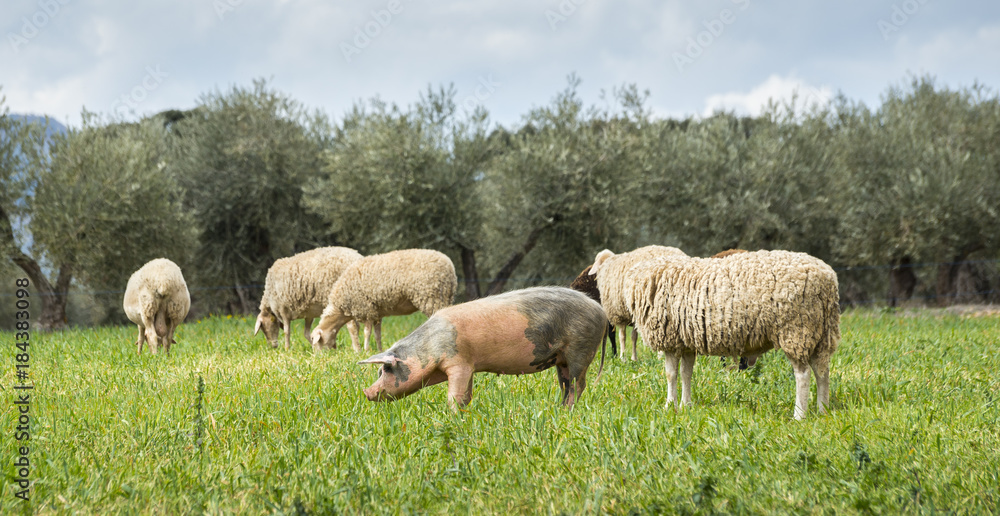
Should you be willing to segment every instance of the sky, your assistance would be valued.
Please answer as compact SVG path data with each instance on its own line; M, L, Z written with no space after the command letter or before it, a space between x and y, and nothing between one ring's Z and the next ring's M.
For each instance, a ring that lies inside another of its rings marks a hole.
M80 125L82 109L128 120L168 109L191 109L205 93L249 85L260 77L309 108L322 110L337 121L354 103L375 97L404 106L414 103L426 87L453 84L462 110L483 106L497 124L516 125L530 109L549 103L574 73L582 80L577 92L588 105L608 107L611 90L631 83L649 92L648 107L659 117L707 116L719 109L755 116L769 98L788 99L795 93L800 103L823 102L838 94L874 107L891 86L906 86L913 77L932 75L940 86L959 88L981 83L995 92L1000 85L1000 2L924 0L814 2L749 0L658 1L654 0L486 0L474 1L384 0L183 0L132 2L101 0L35 0L6 2L0 17L0 92L11 112L49 115L70 125Z

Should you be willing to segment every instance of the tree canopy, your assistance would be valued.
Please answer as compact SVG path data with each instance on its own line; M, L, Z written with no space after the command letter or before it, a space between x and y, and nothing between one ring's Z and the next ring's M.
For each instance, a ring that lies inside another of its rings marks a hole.
M1000 99L984 86L948 89L923 76L888 90L880 105L869 107L842 97L804 111L791 104L773 104L758 118L722 113L699 119L674 120L655 117L646 106L648 94L629 84L607 93L604 108L586 106L576 93L580 80L571 75L566 88L510 126L496 125L482 107L467 112L456 105L454 87L427 88L412 106L400 106L375 98L357 104L334 123L263 82L205 94L193 109L166 111L129 124L85 114L84 125L48 142L41 128L2 113L0 128L0 247L7 272L18 267L55 300L75 282L85 289L115 291L143 261L164 255L183 263L199 311L253 312L269 265L278 258L321 245L347 245L369 254L411 247L435 248L452 256L465 286L461 298L470 299L532 284L568 283L604 247L621 252L652 243L679 246L691 255L709 255L729 248L797 250L813 254L838 268L844 302L888 299L890 303L917 295L942 302L996 298L1000 250ZM22 232L34 238L29 251Z

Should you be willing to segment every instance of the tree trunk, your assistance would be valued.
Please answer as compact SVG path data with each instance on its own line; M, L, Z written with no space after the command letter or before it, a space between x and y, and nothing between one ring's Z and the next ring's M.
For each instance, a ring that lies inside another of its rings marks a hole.
M917 283L917 279L913 270L912 261L909 256L905 256L894 262L890 270L890 282L889 305L895 307L901 301L909 300L912 296Z
M475 252L471 249L467 248L463 246L459 246L461 251L462 267L465 280L466 292L466 301L471 301L481 297L478 274L475 257Z
M33 285L40 299L42 311L38 317L34 318L32 326L39 330L52 330L64 328L67 322L66 309L69 288L72 278L72 267L69 263L61 264L55 287L51 284L42 271L38 263L19 249L16 244L10 218L0 205L0 246L5 245L9 246L12 262L24 271Z
M969 255L985 247L981 244L972 244L960 249L950 263L942 263L938 265L938 270L936 284L936 298L938 306L946 306L954 303L957 293L956 282L960 268Z
M36 328L43 330L52 330L65 328L68 322L66 311L68 300L68 292L72 278L71 267L64 264L60 269L54 289L50 287L46 293L39 289L39 294L42 300L42 312L37 321Z
M936 301L939 306L946 306L954 303L957 291L956 286L957 277L963 261L965 261L970 253L978 249L979 246L968 246L957 253L950 263L942 263L938 265L938 269L936 281Z
M238 298L239 302L239 314L248 314L253 313L253 307L245 288L237 285L234 288Z
M518 250L513 253L506 263L500 270L494 280L490 283L486 293L487 296L494 295L502 292L510 276L523 259L527 253L531 251L535 246L539 237L550 224L546 224L531 231L527 239Z
M956 262L961 261L961 257L956 257L952 263L939 263L936 282L936 304L940 306L946 306L951 303L954 292L954 285L957 275L959 266Z

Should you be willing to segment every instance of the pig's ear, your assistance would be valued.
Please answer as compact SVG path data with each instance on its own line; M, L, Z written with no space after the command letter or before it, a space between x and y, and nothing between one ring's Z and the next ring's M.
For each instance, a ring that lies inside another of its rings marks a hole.
M592 266L589 275L596 275L600 267L606 260L615 254L611 251L606 249L598 253Z
M375 355L367 359L358 362L358 364L387 364L391 365L398 361L398 358L394 355L387 351L380 353Z

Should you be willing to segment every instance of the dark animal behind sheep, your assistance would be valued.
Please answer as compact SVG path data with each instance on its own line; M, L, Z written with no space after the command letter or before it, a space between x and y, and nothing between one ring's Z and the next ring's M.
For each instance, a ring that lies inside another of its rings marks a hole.
M570 288L583 293L599 303L601 303L600 292L597 285L596 276L590 274L591 266L589 265L570 283ZM611 343L611 356L615 357L618 356L617 336L614 330L614 326L609 323L607 328L606 337Z

